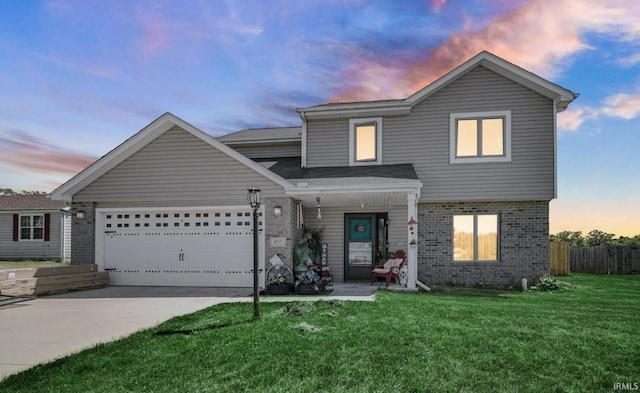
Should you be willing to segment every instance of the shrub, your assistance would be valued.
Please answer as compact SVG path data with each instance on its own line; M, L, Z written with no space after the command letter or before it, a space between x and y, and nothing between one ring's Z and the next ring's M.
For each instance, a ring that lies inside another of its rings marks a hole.
M554 291L559 289L560 285L556 279L552 277L547 274L541 277L536 285L536 289L542 291Z

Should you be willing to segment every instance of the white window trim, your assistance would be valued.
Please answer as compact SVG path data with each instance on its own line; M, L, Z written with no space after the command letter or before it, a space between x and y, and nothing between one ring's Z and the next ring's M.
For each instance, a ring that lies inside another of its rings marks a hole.
M25 242L44 242L45 223L45 219L44 214L20 214L18 222L18 241ZM42 227L43 231L43 235L42 239L34 239L34 221L33 217L38 216L42 217L42 221L43 225ZM30 233L30 239L22 239L22 229L26 227L22 227L22 217L30 217L30 227L29 225Z
M381 165L382 163L382 117L377 117L373 118L365 118L349 119L349 165L352 166ZM375 122L376 128L376 159L367 161L358 161L355 159L356 155L355 146L356 140L355 131L357 126L363 124L370 124Z
M450 164L467 163L505 162L511 162L511 113L510 109L505 111L474 112L462 113L450 113ZM503 156L469 157L456 157L456 151L457 144L456 135L456 125L458 119L477 118L481 118L485 117L502 117L505 119L504 154Z
M500 252L500 238L501 234L500 227L500 223L501 217L499 213L466 213L462 214L454 214L451 218L458 216L473 216L473 255L474 259L468 260L459 260L453 259L453 262L458 263L480 263L480 264L500 262L501 253ZM496 255L497 259L493 260L478 260L478 216L482 216L484 215L495 215L496 217L497 230L496 239ZM455 237L455 228L453 228L452 239ZM455 246L454 241L452 241L452 250Z

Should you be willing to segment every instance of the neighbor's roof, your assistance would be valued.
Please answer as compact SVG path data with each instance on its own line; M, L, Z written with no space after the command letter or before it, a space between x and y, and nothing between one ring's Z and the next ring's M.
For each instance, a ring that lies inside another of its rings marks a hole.
M261 142L297 142L301 141L301 127L296 127L267 128L253 129L246 129L221 136L216 139L226 144L245 144Z
M9 211L32 210L54 210L62 208L66 205L63 201L56 201L52 200L46 195L2 195L0 198L0 210Z

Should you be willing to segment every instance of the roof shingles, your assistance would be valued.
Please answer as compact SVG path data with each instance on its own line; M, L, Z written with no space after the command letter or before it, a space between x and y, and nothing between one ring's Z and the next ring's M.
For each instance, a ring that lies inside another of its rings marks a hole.
M62 201L56 201L52 200L46 195L0 195L0 210L8 211L27 210L53 210L63 208L66 204Z
M373 177L392 178L416 180L419 179L412 164L375 165L369 166L350 166L326 167L300 168L300 157L278 158L276 163L268 169L286 179L303 179L334 178L357 177Z

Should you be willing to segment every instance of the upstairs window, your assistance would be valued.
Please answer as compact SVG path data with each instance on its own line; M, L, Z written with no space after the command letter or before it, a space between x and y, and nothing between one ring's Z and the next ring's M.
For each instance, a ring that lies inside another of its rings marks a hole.
M44 215L20 215L20 226L19 230L20 236L20 240L44 240Z
M497 111L495 112L460 113L450 114L450 163L481 162L506 162L511 161L511 111Z
M382 137L382 118L368 118L364 119L350 119L350 135L349 139L350 145L349 149L350 159L350 165L354 166L359 165L380 165L382 162L381 155L382 149L381 145Z

